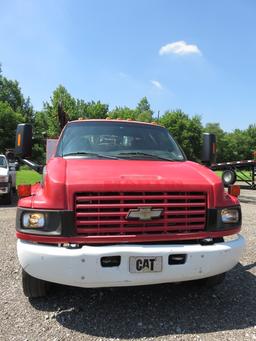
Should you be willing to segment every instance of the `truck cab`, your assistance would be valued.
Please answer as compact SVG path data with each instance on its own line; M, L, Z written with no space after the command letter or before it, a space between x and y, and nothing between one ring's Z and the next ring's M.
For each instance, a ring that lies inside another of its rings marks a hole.
M18 257L23 270L22 280L24 294L29 297L46 296L51 283L56 283L88 288L99 287L129 286L199 280L208 285L218 284L224 279L225 273L237 264L245 245L243 237L239 234L241 227L241 209L237 197L225 192L221 179L205 166L187 160L185 154L165 128L156 124L116 120L80 120L67 123L61 134L54 154L43 169L42 182L27 188L19 201L17 210L16 227ZM26 155L30 138L23 124L17 131L16 149L22 159ZM208 143L209 154L214 152L213 146Z

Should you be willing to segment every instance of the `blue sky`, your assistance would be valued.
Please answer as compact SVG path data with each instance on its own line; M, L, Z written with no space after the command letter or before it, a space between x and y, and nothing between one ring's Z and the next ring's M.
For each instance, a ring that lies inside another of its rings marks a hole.
M53 91L59 84L63 84L74 97L86 100L99 100L109 104L111 108L118 106L134 107L143 96L147 96L154 111L163 114L166 110L180 108L191 116L196 114L201 115L203 123L218 122L224 130L231 131L236 128L246 129L249 124L256 124L256 2L252 0L214 0L176 0L104 0L58 0L54 1L16 0L10 1L0 0L0 61L4 75L9 78L18 80L25 96L30 96L32 103L37 110L41 109L44 101L48 101Z

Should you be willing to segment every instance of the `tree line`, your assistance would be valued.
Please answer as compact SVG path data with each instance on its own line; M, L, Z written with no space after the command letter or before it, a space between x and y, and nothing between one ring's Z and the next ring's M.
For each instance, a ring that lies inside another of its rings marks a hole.
M111 110L108 105L99 101L86 101L82 99L76 99L70 94L64 86L60 85L54 90L49 100L43 103L43 109L39 111L34 110L29 97L25 99L17 80L11 80L4 76L0 66L0 153L4 153L7 148L14 148L16 127L18 123L32 123L34 134L33 159L41 163L45 161L45 139L57 137L60 132L57 110L59 102L61 101L64 109L68 114L71 121L79 118L96 119L117 118L134 120L148 122L156 121L167 128L183 149L189 160L199 161L200 157L202 142L202 136L203 132L215 133L217 140L217 162L244 160L253 158L253 153L256 149L256 123L250 124L246 130L236 129L231 132L226 132L221 128L219 123L208 123L203 127L201 116L195 115L191 117L180 109L174 110L167 110L162 116L158 118L153 111L147 98L143 97L139 102L135 108L123 107L117 107Z

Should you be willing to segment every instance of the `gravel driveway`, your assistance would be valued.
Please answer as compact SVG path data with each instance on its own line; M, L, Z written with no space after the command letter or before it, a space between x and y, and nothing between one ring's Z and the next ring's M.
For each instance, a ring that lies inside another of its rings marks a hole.
M0 241L1 293L0 318L0 340L120 340L228 340L256 340L256 205L252 203L242 203L243 219L243 234L247 240L247 248L240 263L228 273L225 283L214 289L206 289L198 287L194 284L172 284L132 288L100 289L85 289L60 286L55 286L52 295L46 300L29 300L23 296L20 285L20 268L16 257L14 224L15 220L15 207L0 206L0 227L2 232Z

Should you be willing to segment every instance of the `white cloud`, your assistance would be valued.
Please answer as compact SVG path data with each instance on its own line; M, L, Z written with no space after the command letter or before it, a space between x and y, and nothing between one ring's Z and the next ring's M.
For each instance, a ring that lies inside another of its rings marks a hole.
M163 89L163 87L159 81L155 80L151 80L151 84L152 84L157 88L161 90Z
M184 41L178 41L176 42L170 43L165 45L160 48L159 53L160 55L171 54L185 55L190 54L197 54L201 55L202 54L200 50L197 45L189 44L188 44Z

